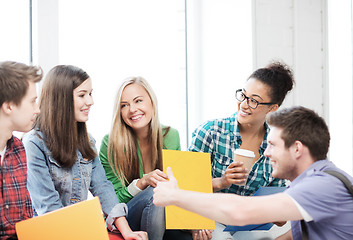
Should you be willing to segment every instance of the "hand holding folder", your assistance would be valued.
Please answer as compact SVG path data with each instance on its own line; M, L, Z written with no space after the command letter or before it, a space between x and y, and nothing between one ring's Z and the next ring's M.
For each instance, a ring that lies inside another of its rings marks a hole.
M185 190L195 191L208 193L212 193L212 187L211 164L210 155L209 153L193 152L170 150L163 150L163 171L166 172L167 167L171 167L175 177L177 179L179 188ZM215 229L215 222L198 214L185 210L175 206L168 206L165 208L166 216L166 229Z

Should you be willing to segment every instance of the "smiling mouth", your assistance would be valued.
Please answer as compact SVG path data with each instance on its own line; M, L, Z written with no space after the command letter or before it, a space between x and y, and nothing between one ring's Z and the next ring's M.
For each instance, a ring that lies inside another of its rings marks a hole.
M81 112L84 116L88 116L90 111L89 112L89 108L88 110L81 110Z
M134 121L141 119L143 115L141 114L139 115L137 115L130 118L133 122Z
M251 114L240 109L239 113L242 115L249 115Z

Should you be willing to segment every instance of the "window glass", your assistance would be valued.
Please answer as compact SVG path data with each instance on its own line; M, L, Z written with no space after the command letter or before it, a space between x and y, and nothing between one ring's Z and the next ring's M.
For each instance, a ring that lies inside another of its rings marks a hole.
M88 124L89 130L97 140L98 146L103 136L110 130L114 99L118 87L124 78L131 76L142 76L149 81L156 93L159 101L159 115L162 124L169 125L179 130L183 150L187 149L192 130L205 120L230 115L236 111L236 102L234 98L234 91L241 86L252 69L251 12L251 1L242 2L229 0L221 2L213 0L201 1L168 1L160 0L146 1L142 0L122 1L105 0L101 1L92 1L76 0L74 1L58 1L59 7L59 63L76 65L86 70L93 79L95 105L92 110Z
M202 123L207 120L229 116L237 111L237 102L235 98L235 90L241 88L251 73L253 68L252 39L252 10L251 1L217 0L195 0L193 1L187 1L187 6L188 60L188 64L189 128L189 139L191 136L191 132Z
M8 60L21 62L29 64L30 60L30 19L29 12L30 14L29 1L27 0L0 0L0 28L1 32L0 45L0 61Z
M131 76L142 76L150 83L158 98L160 120L162 124L174 127L179 130L183 148L186 149L186 134L185 59L185 28L184 1L170 0L154 0L150 1L142 0L117 1L111 0L95 1L79 0L73 1L59 1L59 63L64 64L72 64L83 68L93 79L93 95L95 103L92 109L88 123L88 130L96 138L98 147L104 135L110 131L114 100L118 88L124 79Z

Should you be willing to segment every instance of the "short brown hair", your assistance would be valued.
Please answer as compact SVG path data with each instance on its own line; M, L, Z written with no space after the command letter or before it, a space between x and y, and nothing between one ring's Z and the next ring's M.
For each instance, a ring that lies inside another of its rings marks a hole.
M311 155L315 160L321 160L326 158L328 152L330 141L330 136L328 128L323 118L313 111L304 107L300 106L296 106L294 107L286 108L269 114L267 118L267 123L271 126L277 127L283 129L281 137L285 143L285 147L288 148L296 141L299 141L303 144L308 147Z
M29 66L25 64L11 61L0 62L0 106L5 102L12 102L17 105L20 104L22 99L26 94L29 85L28 81L35 82L39 82L42 78L43 73L41 68L36 66Z

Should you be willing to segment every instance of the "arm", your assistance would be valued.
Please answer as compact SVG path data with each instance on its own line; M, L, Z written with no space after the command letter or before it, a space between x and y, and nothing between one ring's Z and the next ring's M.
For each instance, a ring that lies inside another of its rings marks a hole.
M113 170L110 165L108 159L108 152L107 154L109 136L107 134L103 139L101 145L99 155L100 160L105 171L105 174L108 180L113 184L115 192L118 197L119 201L122 202L126 203L131 200L134 197L128 192L127 187L123 186L123 185L119 179L114 173Z
M127 214L127 208L126 204L120 204L114 191L114 188L111 182L107 180L105 175L104 170L97 156L93 163L91 183L90 189L94 196L99 196L103 211L107 217L106 222L109 230L113 231L117 228L125 239L139 239L143 240L148 239L146 232L133 232L130 227L125 217Z
M49 161L49 157L41 146L44 144L39 138L31 132L23 137L23 143L25 147L27 159L27 187L31 197L32 203L38 215L41 215L48 212L62 208L63 206L60 200L59 192L55 188L55 186L46 161Z
M292 236L291 230L289 230L289 231L282 235L276 238L276 240L292 240L293 239Z
M134 232L131 230L125 217L118 217L114 222L115 226L119 229L120 232L126 240L132 239L147 240L148 238L147 233L142 231L138 231Z
M149 186L156 187L158 182L167 180L167 175L159 169L156 169L151 172L147 174L145 174L142 178L137 181L136 186L140 189L142 190ZM179 150L181 149L180 144L180 139L179 134L177 130L170 127L168 133L164 136L163 143L163 149Z
M155 187L158 181L166 181L167 175L161 171L157 169L147 174L140 179L137 179L137 181L130 184L129 186L124 186L119 179L114 173L109 163L108 158L108 154L107 151L109 138L107 134L103 139L99 155L101 163L104 168L107 179L113 184L115 192L118 197L120 202L124 202L125 203L129 202L132 198L142 190L149 186ZM135 184L137 185L135 187L131 186Z
M107 215L114 215L113 218L117 217L126 216L127 212L126 204L119 204L119 201L114 191L114 188L111 182L106 178L104 170L100 161L98 157L93 158L92 166L91 179L90 185L90 189L89 189L94 196L98 196L100 200L102 207L103 212Z
M148 239L146 232L138 231L140 232L133 232L129 226L127 221L125 217L127 214L127 208L126 204L120 204L114 190L112 183L108 180L106 178L103 167L97 156L93 161L91 184L90 189L94 196L99 196L103 211L107 216L106 222L109 230L113 231L116 227L118 229L125 239L139 239L143 240Z
M189 151L204 152L211 154L211 160L212 164L218 169L217 164L217 159L215 159L214 152L215 144L213 138L214 133L213 132L213 126L215 123L211 121L203 125L202 125L195 130L192 135L192 141L189 148ZM221 177L217 177L213 174L212 178L213 191L216 192L228 188L233 184L240 184L245 182L247 178L247 173L241 163L237 162L232 162L227 168L225 172Z
M136 182L136 186L140 189L142 190L149 186L156 187L158 182L167 180L167 175L159 169L156 169L151 172L147 174L146 174L140 179ZM180 144L180 140L178 131L176 129L170 128L168 132L164 137L163 142L163 149L179 150L181 149Z
M170 168L167 171L170 182L160 182L155 190L154 199L154 205L161 206L174 205L196 213L225 224L237 225L258 224L279 221L294 220L298 220L302 219L301 215L291 198L287 194L281 193L267 196L255 197L245 197L232 194L211 194L188 191L178 189L177 182Z

